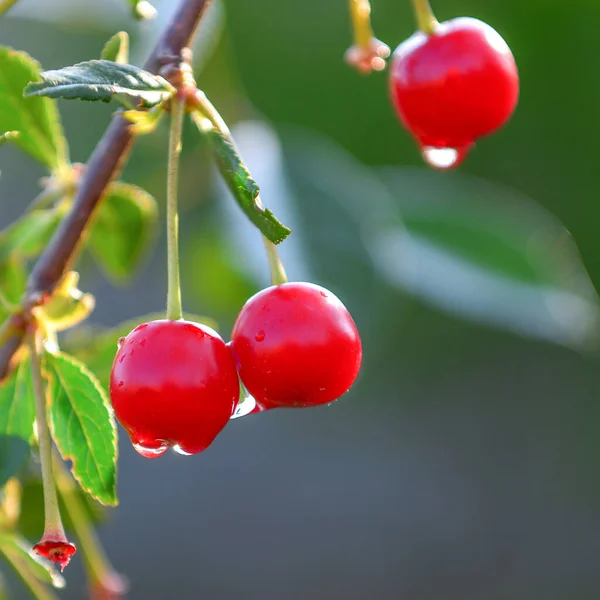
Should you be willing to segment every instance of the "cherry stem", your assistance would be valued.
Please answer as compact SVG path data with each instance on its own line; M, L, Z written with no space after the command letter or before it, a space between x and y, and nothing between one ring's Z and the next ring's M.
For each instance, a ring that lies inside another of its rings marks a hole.
M181 141L185 108L185 101L174 96L171 105L171 124L169 146L167 192L167 234L168 256L168 289L166 318L172 320L182 319L182 308L180 283L178 239L179 223L177 208L179 161L181 149Z
M276 245L263 236L263 240L267 255L271 277L272 285L277 285L285 283L288 281L287 276L279 255Z
M31 595L36 600L57 600L56 595L51 592L42 582L38 580L21 556L5 547L1 546L0 551L6 560L14 570L22 582L27 588Z
M44 502L45 520L44 536L48 535L57 540L66 538L60 514L52 466L52 451L49 428L46 413L46 401L37 338L35 330L31 329L27 334L27 342L31 359L31 369L35 402L36 418L42 476Z
M433 34L439 24L432 10L428 0L412 0L413 8L418 28L427 35Z
M370 20L371 8L369 0L349 0L349 6L351 15L354 34L355 44L360 47L366 49L370 49L372 40L374 36Z
M107 581L115 577L120 577L109 562L89 518L75 484L60 458L54 452L54 471L56 475L56 482L59 493L67 510L72 523L74 532L81 547L86 565L92 581L100 583Z

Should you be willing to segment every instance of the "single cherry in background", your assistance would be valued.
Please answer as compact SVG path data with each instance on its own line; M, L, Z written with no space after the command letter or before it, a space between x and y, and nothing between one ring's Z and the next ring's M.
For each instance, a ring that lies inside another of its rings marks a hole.
M514 58L506 42L492 27L476 19L463 17L440 23L434 22L431 33L418 32L397 47L393 55L390 68L390 90L394 106L402 122L419 143L426 161L432 166L445 169L458 166L478 138L491 133L506 123L514 112L519 97L519 78Z
M362 346L356 326L347 309L333 293L317 285L306 283L284 283L264 289L249 299L241 310L233 329L231 346L243 384L263 410L278 407L307 407L330 403L349 390L358 375L362 358Z
M240 388L234 360L230 350L215 331L204 325L183 320L158 320L140 325L121 341L112 369L110 381L110 398L117 418L128 433L137 451L147 458L159 457L170 447L183 454L194 454L207 448L228 422L237 407Z

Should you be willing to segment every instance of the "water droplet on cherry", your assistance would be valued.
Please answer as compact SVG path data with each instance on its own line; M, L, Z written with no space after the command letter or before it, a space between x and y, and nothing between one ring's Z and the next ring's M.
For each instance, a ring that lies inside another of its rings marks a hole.
M123 343L125 342L126 338L124 337L120 337L118 340L117 344L117 348L120 349Z
M423 146L421 152L423 158L428 165L439 170L447 170L455 168L461 164L468 153L470 146L465 146L457 148L450 148L427 146Z
M178 444L176 444L172 446L172 449L177 453L184 456L190 456L193 454L191 453L186 451L182 449L182 447Z
M157 447L148 447L138 443L133 443L134 449L142 456L146 458L156 458L162 455L167 451L169 446L165 443L163 443Z
M247 415L255 412L257 405L255 400L252 396L248 395L238 404L238 406L236 410L231 417L231 419L236 419Z
M255 338L256 342L260 342L264 341L265 337L266 334L265 334L264 330L260 330L255 336Z

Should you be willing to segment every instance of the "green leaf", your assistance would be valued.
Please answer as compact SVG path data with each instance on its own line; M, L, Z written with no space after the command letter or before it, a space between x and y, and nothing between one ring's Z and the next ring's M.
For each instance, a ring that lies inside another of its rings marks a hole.
M60 170L68 164L68 152L58 112L53 101L46 98L23 98L23 91L29 82L40 80L40 65L24 52L18 52L5 46L0 46L0 117L0 131L18 131L19 135L11 138L12 142L44 164L51 170Z
M116 505L116 477L117 435L115 422L107 397L94 375L81 363L72 357L62 353L45 355L45 368L48 378L48 385L47 389L49 422L52 436L63 459L72 461L72 473L82 488L94 498L105 505Z
M124 31L120 31L112 36L105 44L101 53L101 59L115 62L121 64L127 64L129 57L129 35Z
M6 301L12 306L18 306L26 288L27 276L26 272L21 262L13 257L2 260L0 257L0 310L2 307L2 301Z
M132 10L132 14L136 19L141 20L145 20L155 18L157 11L154 6L145 0L127 0Z
M29 443L20 437L0 434L0 487L4 486L8 479L18 472L21 467L30 455L30 448Z
M95 258L108 276L118 281L122 281L129 277L155 237L158 219L158 211L155 199L142 189L125 183L118 182L111 185L103 201L100 206L89 237L89 246Z
M119 339L128 335L134 328L143 323L165 318L164 313L153 313L126 321L110 329L102 331L90 328L77 331L64 339L63 344L73 355L86 364L91 371L95 373L102 385L108 389L110 373L117 350L117 344ZM218 325L211 318L184 313L184 318L190 321L204 324L216 330Z
M13 254L21 258L31 258L37 255L47 246L63 215L62 206L48 209L40 209L29 212L0 232L0 259Z
M18 572L19 576L23 579L33 577L40 582L50 585L56 588L63 588L65 585L65 579L54 567L53 563L41 557L32 551L32 545L24 538L16 532L2 532L0 535L0 551ZM40 595L39 598L50 599L56 598L51 592L46 592L44 596Z
M106 60L91 60L57 70L41 72L42 81L29 84L25 90L25 96L47 96L53 98L76 99L108 102L113 98L129 108L152 107L168 99L175 91L172 85L161 77L132 65L126 65Z
M261 206L259 196L259 188L243 161L231 137L223 134L210 125L201 115L194 113L193 118L199 129L209 142L214 153L216 162L222 176L237 202L249 219L261 232L268 239L275 244L282 242L291 232L286 226L279 222L272 212Z
M121 116L130 122L129 132L134 135L143 135L148 134L156 129L165 112L162 106L159 105L149 110L131 110L123 111Z
M405 225L400 230L391 217L373 238L371 246L378 270L389 282L414 294L430 304L463 317L569 346L582 347L595 343L600 316L600 303L571 236L558 220L539 205L516 191L459 174L445 177L438 173L390 169L382 173L395 197Z
M20 362L6 380L0 384L0 434L19 437L28 442L34 438L35 406L31 369L29 356Z

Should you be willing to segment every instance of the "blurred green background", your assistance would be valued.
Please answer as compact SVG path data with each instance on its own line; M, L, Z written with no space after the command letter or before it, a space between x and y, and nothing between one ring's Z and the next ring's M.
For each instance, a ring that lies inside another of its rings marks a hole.
M225 116L262 190L262 198L295 232L281 249L291 279L311 279L337 292L354 315L364 340L365 364L354 390L331 407L299 411L274 411L232 422L208 451L192 459L170 454L154 462L139 458L122 432L119 480L120 504L99 532L116 567L131 579L130 599L219 598L469 600L596 599L600 585L600 417L597 342L600 253L597 148L600 132L599 4L578 0L569 3L511 0L439 0L432 3L440 20L468 14L492 24L513 48L523 86L518 110L507 128L480 142L457 173L435 173L424 166L410 137L399 125L388 100L386 72L361 78L341 60L351 40L346 2L258 0L216 4L199 35L198 83ZM190 128L185 135L181 191L184 308L216 318L225 338L245 298L269 282L259 236L241 216L216 177L206 147ZM134 61L140 64L177 2L156 2L160 16L152 23L134 23L121 0L93 3L82 0L22 0L0 24L0 42L29 52L49 69L96 57L108 36L121 28L131 32ZM94 323L108 325L163 308L167 283L163 235L129 286L115 288L84 259L81 288L97 295ZM0 226L15 218L38 191L39 167L19 151L3 146L0 156ZM60 103L73 160L85 162L116 106ZM155 194L164 210L166 130L139 140L123 177ZM375 34L394 48L415 29L408 0L372 0ZM63 598L83 598L83 573L76 559Z

